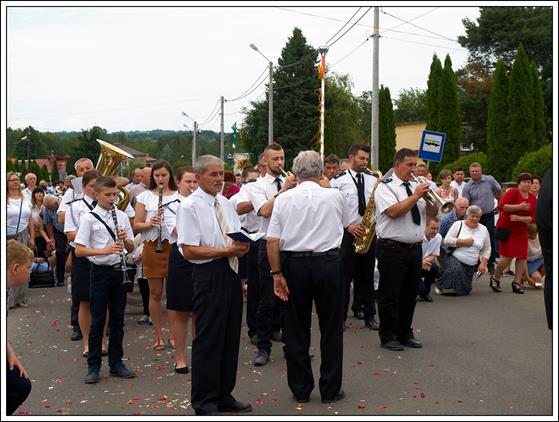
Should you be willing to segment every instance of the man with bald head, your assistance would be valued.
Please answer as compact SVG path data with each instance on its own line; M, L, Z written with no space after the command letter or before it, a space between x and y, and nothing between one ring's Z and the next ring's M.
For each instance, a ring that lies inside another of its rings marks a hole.
M132 207L135 207L136 201L137 196L148 188L150 180L151 174L151 167L145 167L139 172L140 176L140 182L137 184L133 184L129 185L128 189L130 194L130 203ZM140 170L136 168L135 172L134 177L136 177L136 170Z
M442 216L440 223L439 234L444 238L455 221L463 220L467 209L469 206L469 200L463 197L460 197L455 200L453 210Z
M66 257L67 238L64 232L64 225L59 223L57 212L61 199L51 194L47 194L43 200L43 220L49 239L54 239L54 245L48 245L56 249L56 286L64 286L65 267Z

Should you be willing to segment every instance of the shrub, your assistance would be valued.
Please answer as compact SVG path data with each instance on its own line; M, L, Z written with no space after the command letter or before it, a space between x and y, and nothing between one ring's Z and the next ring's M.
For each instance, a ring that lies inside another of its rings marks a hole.
M548 144L535 151L529 152L523 155L520 159L512 172L512 178L515 179L521 172L527 172L539 176L543 178L549 168L551 168L553 163L552 150L551 144Z

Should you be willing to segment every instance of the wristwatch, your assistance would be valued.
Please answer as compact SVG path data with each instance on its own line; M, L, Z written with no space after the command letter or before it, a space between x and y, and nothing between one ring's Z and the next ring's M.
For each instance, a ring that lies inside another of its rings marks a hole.
M282 273L282 272L281 268L279 271L274 271L270 270L270 275L277 275Z

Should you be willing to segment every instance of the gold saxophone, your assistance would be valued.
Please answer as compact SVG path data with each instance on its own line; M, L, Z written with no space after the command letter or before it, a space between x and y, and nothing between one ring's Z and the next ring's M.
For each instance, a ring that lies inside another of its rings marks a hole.
M363 236L357 237L354 240L353 245L355 253L361 254L365 254L369 251L372 241L375 236L375 228L376 224L374 194L382 178L383 174L378 170L376 170L371 172L377 179L369 198L369 201L361 222L361 226L364 230Z

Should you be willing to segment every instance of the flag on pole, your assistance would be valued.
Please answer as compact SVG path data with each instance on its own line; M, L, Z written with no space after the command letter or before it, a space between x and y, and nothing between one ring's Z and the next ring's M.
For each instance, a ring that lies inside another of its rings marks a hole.
M321 62L317 69L319 74L319 79L324 80L325 78L325 74L326 70L325 65L325 53L321 53Z

